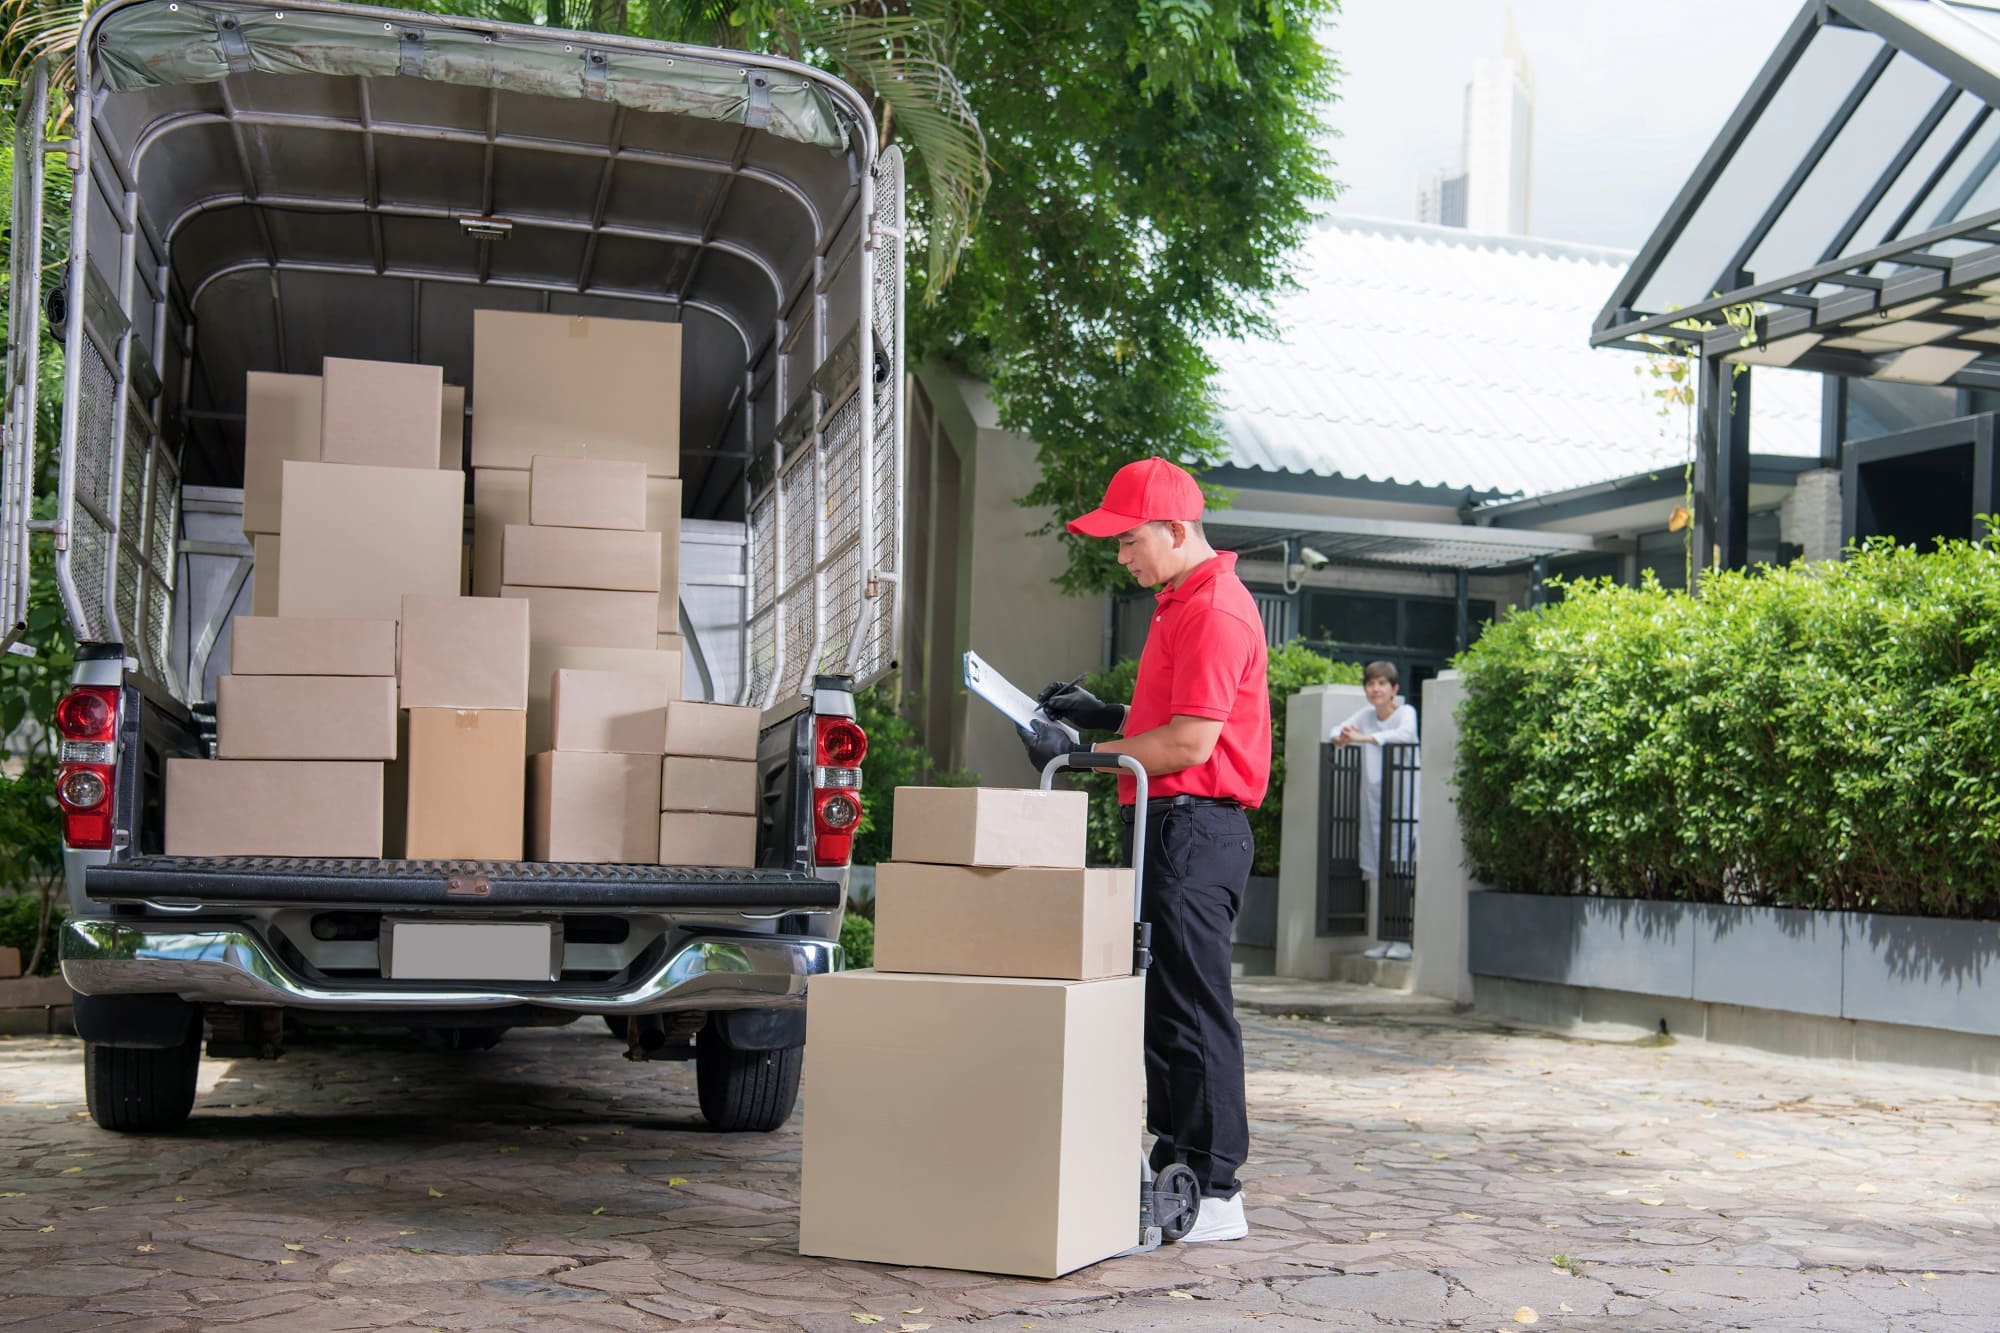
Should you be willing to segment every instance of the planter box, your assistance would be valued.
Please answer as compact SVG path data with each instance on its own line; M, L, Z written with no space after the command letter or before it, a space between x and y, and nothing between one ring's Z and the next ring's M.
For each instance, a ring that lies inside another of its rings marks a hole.
M1478 975L1985 1035L2000 1035L2000 923L1487 891L1470 894L1469 971ZM1989 974L1993 975L1995 995L1983 994Z

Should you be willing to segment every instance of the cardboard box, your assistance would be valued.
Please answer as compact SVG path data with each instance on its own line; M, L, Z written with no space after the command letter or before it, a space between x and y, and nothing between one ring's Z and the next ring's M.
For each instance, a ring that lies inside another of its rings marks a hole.
M803 1130L800 1226L801 1254L881 1263L1053 1278L1116 1254L1137 1243L1136 1152L1142 1118L1142 978L1082 982L931 976L854 971L814 977L809 992L805 1079L812 1105ZM894 1095L887 1090L915 1088L921 1095Z
M406 595L401 602L402 625L399 682L403 708L495 709L526 710L528 703L530 607L517 599Z
M444 470L463 471L465 464L465 437L466 433L465 388L445 383L442 387L440 420L439 467Z
M657 628L664 633L678 632L680 528L682 509L682 489L679 480L654 479L647 487L646 528L662 534L661 553L660 607Z
M520 710L416 707L408 711L408 801L404 855L411 859L463 859L520 860L523 852L526 760L526 713Z
M472 460L475 467L528 468L537 454L641 461L652 476L678 476L682 334L679 324L479 309L474 315Z
M254 616L233 618L231 670L237 676L392 676L396 675L397 624L387 620L286 619Z
M649 649L623 649L535 643L531 645L530 662L528 734L530 754L552 748L550 721L554 672L565 669L637 672L656 676L665 681L670 701L679 697L683 675L681 656Z
M573 752L541 752L530 760L530 850L533 860L618 864L657 864L659 761L651 756Z
M473 593L482 596L500 596L504 531L507 526L531 524L531 473L525 470L475 468L473 484ZM647 479L646 530L663 532L660 549L660 613L656 623L661 631L675 631L678 627L680 481L656 477Z
M570 669L554 672L550 710L551 741L553 750L656 755L664 754L668 709L674 691L669 682L657 674Z
M899 787L895 789L892 860L956 866L1082 868L1085 863L1087 795L1084 791L971 787L951 788Z
M531 643L538 644L654 650L656 642L654 623L654 593L546 587L520 587L503 583L500 595L526 601L530 608Z
M530 475L527 471L475 468L473 474L472 592L476 596L498 597L503 583L501 574L504 531L508 525L528 525L530 517Z
M318 461L321 455L322 377L251 372L246 377L245 456L243 494L243 529L246 535L271 534L281 531L281 504L282 468L285 460Z
M452 597L458 590L463 526L462 476L457 472L287 461L282 509L286 535L280 572L277 614L286 617L396 619L404 594Z
M504 585L607 590L659 593L661 534L656 532L510 525L503 536L502 576Z
M705 813L752 815L757 814L757 765L753 762L674 755L667 755L662 762L662 810Z
M264 676L223 675L217 681L217 757L223 759L354 760L393 760L396 756L397 693L392 677Z
M530 467L530 524L544 526L643 531L648 527L645 464L634 461L537 456Z
M253 535L253 560L251 598L252 614L258 617L276 617L280 576L280 538L278 534L260 534Z
M1134 877L1130 869L977 868L890 862L877 866L874 966L881 971L1088 980L1130 975L1133 966Z
M685 653L685 640L679 633L658 633L656 639L656 648L682 653ZM662 597L664 605L666 595L663 591Z
M756 760L762 713L758 708L678 700L669 705L666 718L665 754L701 756L721 759Z
M717 868L751 869L756 867L757 819L751 816L685 812L658 813L659 864Z
M17 947L10 946L0 947L0 979L10 979L22 976L23 970L21 955Z
M365 466L439 469L441 448L442 372L440 367L328 357L323 362L324 393L321 432L321 461Z
M380 857L382 850L383 764L374 762L230 762L170 757L166 762L165 851L169 856L283 856Z

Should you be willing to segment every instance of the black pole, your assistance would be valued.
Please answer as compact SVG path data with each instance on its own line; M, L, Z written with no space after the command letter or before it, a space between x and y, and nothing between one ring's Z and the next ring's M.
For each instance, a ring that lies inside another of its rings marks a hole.
M1470 637L1469 612L1469 574L1463 569L1456 572L1455 585L1456 611L1455 628L1455 652L1462 653L1469 647Z

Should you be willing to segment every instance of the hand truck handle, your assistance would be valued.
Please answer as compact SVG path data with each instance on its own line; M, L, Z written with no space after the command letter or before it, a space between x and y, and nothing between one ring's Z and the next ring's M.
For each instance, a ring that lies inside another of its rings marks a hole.
M1043 790L1051 789L1056 772L1066 768L1107 770L1122 768L1134 775L1135 789L1132 850L1135 889L1133 911L1135 926L1140 922L1146 835L1148 780L1143 764L1131 755L1088 751L1078 751L1056 756L1043 768L1040 785Z

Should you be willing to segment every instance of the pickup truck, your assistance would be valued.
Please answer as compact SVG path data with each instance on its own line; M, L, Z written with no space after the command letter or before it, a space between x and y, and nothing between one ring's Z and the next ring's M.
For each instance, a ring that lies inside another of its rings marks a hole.
M86 1057L89 1112L106 1130L170 1130L190 1115L200 1058L273 1058L286 1028L413 1029L453 1049L490 1047L508 1028L603 1016L634 1058L693 1059L703 1116L721 1130L773 1130L797 1099L808 980L844 965L838 938L866 743L853 695L892 668L900 631L903 171L858 92L817 69L761 55L340 4L109 0L82 27L68 141L45 145L47 82L39 68L23 91L13 237L16 292L38 292L44 153L66 151L73 173L73 227L64 274L11 312L0 556L0 618L22 622L30 547L50 538L61 600L78 644L73 688L56 711L69 918L59 951ZM240 530L245 372L316 373L324 355L441 365L480 411L470 374L473 311L490 308L679 322L683 327L681 627L689 697L760 707L758 868L164 855L164 761L213 753L215 681L259 570ZM554 946L548 980L479 982L392 977L385 965L385 923L549 922ZM33 519L36 320L46 318L65 349L58 488L51 518Z

